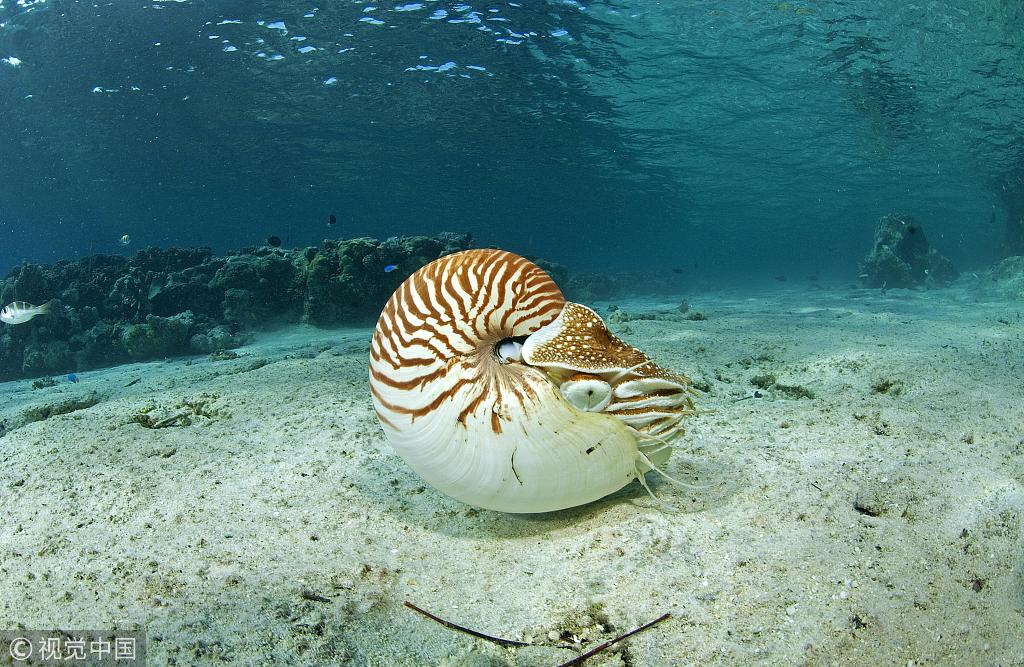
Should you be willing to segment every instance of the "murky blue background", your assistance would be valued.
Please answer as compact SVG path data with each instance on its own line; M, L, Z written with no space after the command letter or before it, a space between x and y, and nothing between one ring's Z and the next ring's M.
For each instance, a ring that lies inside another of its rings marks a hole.
M544 256L583 269L682 269L689 275L760 280L781 273L815 272L853 278L879 215L902 210L918 217L933 244L968 271L1000 257L1007 198L1024 172L1024 11L1016 1L910 3L870 0L839 2L679 1L424 3L229 1L93 2L0 0L0 270L25 259L44 262L95 252L129 253L145 245L209 245L221 251L261 242L274 233L291 246L317 243L326 236L429 234L442 230L470 231L479 243Z

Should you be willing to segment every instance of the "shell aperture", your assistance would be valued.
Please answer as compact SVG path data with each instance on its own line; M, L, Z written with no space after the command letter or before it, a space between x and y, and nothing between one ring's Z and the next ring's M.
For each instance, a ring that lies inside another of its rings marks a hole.
M688 380L658 368L646 355L613 336L590 308L566 302L557 286L543 270L522 257L500 250L470 250L443 257L414 272L394 293L381 314L370 346L370 387L376 413L393 448L423 479L445 494L472 505L507 512L545 512L585 504L620 489L646 470L643 452L655 442L667 459L666 439L681 435L680 417L692 413Z
M521 349L522 351L522 343L514 339L509 338L498 343L495 348L495 353L500 361L507 363L518 362L522 360Z

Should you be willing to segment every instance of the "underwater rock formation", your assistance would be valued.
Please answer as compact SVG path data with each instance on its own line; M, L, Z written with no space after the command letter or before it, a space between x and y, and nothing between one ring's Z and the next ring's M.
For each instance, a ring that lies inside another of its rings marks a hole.
M955 279L960 274L950 260L930 246L920 224L912 216L895 214L881 217L875 229L872 249L861 263L860 278L865 286L876 288L887 287L891 288L925 286L931 287L944 285Z
M977 285L977 289L983 296L1007 299L1024 299L1024 256L1019 255L1008 257L998 262L987 275L983 277Z
M300 284L298 288L305 297L296 303L301 307L301 321L323 327L366 317L366 304L373 304L371 311L374 318L394 291L409 275L434 259L471 246L473 240L467 235L442 234L436 237L402 237L378 241L371 239L354 239L346 241L326 241L321 249L307 249L297 260ZM389 272L384 269L394 264L398 269Z
M643 272L587 273L574 274L567 277L552 275L557 280L562 280L564 294L571 300L583 303L639 295L668 295L677 296L683 287L683 279L672 273ZM543 268L548 268L541 263Z
M1005 257L1024 256L1024 162L1020 162L998 177L993 184L993 190L997 198L1002 201L1005 213L1005 225L1004 240L1002 250ZM997 216L997 209L993 206L990 223L994 224Z
M98 255L46 265L22 264L0 281L0 301L42 303L56 298L50 316L37 317L26 324L0 327L0 380L85 370L120 363L192 353L205 354L239 345L251 330L300 321L321 326L372 323L395 288L414 271L439 256L471 247L470 236L445 233L433 237L327 240L319 247L288 250L270 247L248 248L219 257L206 248L145 248L132 257ZM391 264L399 268L384 271Z

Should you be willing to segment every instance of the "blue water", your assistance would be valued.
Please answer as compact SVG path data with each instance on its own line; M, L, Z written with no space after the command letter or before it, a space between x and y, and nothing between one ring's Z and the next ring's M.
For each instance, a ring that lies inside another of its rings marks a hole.
M331 0L0 0L0 303L50 304L29 322L0 324L0 649L32 628L144 632L152 665L555 665L614 640L616 644L587 665L1024 665L1024 319L1024 256L1024 216L1024 2L1020 0L657 0L475 2ZM539 259L571 299L595 308L613 333L657 362L655 369L575 307L548 363L526 368L521 327L555 317L558 298L517 260L470 255L445 282L405 280L437 256L471 245L495 246ZM522 651L479 641L414 614L407 601L476 631L533 643ZM445 494L513 511L553 509L605 493L605 480L629 485L594 504L528 517L466 506ZM575 384L605 391L607 414L580 412L563 400ZM861 264L883 215L888 246L914 255L901 264L879 251L872 275ZM455 232L430 241L339 242L335 240ZM430 468L458 478L449 489L431 487ZM673 618L620 642L616 638L669 612ZM600 460L617 461L614 474L579 474ZM924 237L959 269L924 251Z
M860 0L829 2L594 2L404 3L156 0L103 3L44 0L0 0L0 270L24 260L48 262L95 252L129 254L146 245L201 245L224 251L280 236L286 247L317 243L326 236L374 236L469 231L479 243L550 258L584 270L684 268L688 275L756 280L785 271L855 276L879 216L901 210L919 218L933 244L966 271L1004 255L1004 221L1024 199L1024 11L1018 3L941 1L922 4Z

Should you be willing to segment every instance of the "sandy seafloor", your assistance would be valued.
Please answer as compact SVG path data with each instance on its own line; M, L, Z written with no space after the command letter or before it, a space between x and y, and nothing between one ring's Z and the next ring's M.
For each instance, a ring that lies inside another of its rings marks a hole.
M1024 665L1024 302L979 302L964 288L927 291L805 290L783 286L759 293L685 294L706 321L684 320L672 299L618 301L629 314L665 312L661 318L612 325L622 337L709 388L668 473L712 486L687 492L651 477L656 492L675 512L655 504L637 483L591 506L544 515L507 515L469 508L426 487L387 446L370 405L366 367L370 330L293 329L260 336L234 360L177 359L82 373L80 383L33 390L27 380L0 385L7 432L0 440L0 628L146 629L150 665L554 665L667 611L672 618L593 659L586 665ZM482 632L544 644L514 651L452 631L403 608L405 600ZM795 398L777 388L751 399L751 377L770 373L782 384L807 387L815 398ZM87 407L24 424L31 409L71 399ZM142 411L154 422L186 415L174 425L152 430L134 420Z

